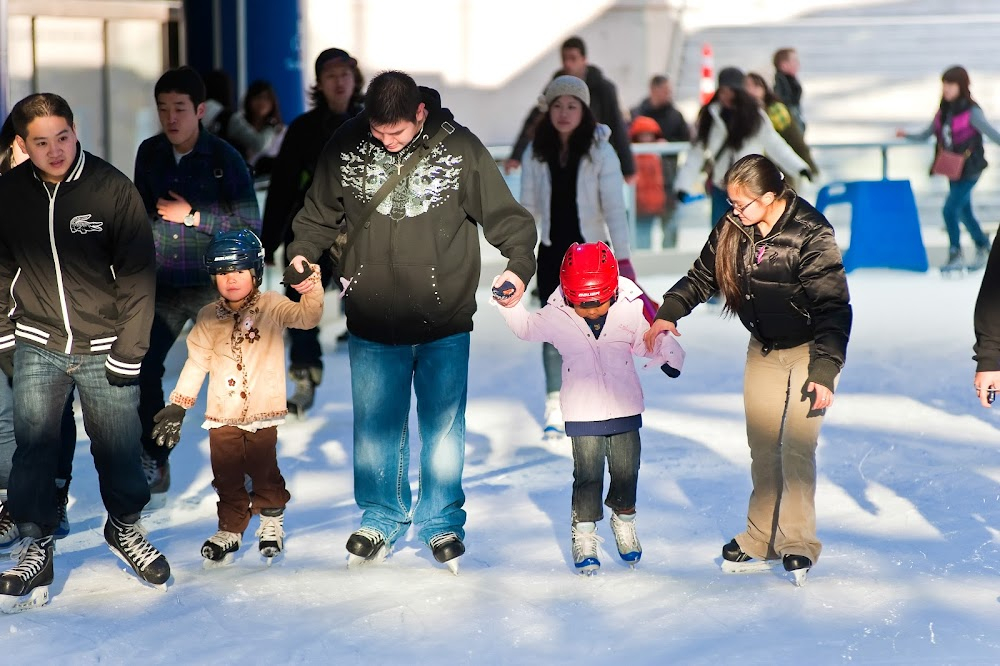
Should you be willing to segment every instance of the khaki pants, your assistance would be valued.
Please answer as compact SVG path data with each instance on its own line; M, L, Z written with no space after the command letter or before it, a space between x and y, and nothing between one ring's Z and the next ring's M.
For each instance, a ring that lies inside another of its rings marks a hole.
M815 511L816 464L815 455L819 433L825 411L812 411L812 394L806 394L810 348L809 344L783 350L774 350L765 356L761 354L762 344L752 338L748 349L744 380L744 398L753 488L749 502L746 531L735 538L743 551L755 558L772 559L788 554L803 555L817 562L822 546L816 536Z

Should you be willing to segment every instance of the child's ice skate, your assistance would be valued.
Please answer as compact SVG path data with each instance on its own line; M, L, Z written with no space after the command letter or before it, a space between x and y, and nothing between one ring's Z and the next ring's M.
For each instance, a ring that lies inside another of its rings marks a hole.
M282 553L284 533L283 526L283 509L262 509L260 513L260 526L256 533L259 538L259 551L264 558L269 567L274 559Z
M641 558L642 550L635 528L635 513L629 514L621 514L613 513L610 522L615 538L618 551L622 560L629 564L633 570Z
M735 539L733 539L722 548L722 571L729 573L755 573L769 571L774 565L777 560L759 560L752 557L742 550Z
M49 586L53 580L53 536L41 537L26 537L20 540L13 550L13 557L19 560L16 566L0 574L0 613L16 613L47 604L49 600Z
M793 574L793 581L795 585L800 587L804 585L809 571L814 563L807 556L800 555L787 554L783 556L783 565L785 570Z
M374 529L362 526L349 537L346 547L349 553L348 562L348 568L356 568L364 565L382 563L391 551L386 542L384 535Z
M577 572L584 575L594 575L599 571L600 563L598 552L598 544L604 540L596 534L597 529L595 522L578 522L572 526L572 551Z
M201 550L201 554L206 560L204 564L206 568L232 564L234 557L233 553L239 550L242 542L242 534L221 530L221 529L203 543Z
M562 440L565 436L565 426L560 401L559 392L552 392L547 395L545 407L545 424L543 433L546 440Z

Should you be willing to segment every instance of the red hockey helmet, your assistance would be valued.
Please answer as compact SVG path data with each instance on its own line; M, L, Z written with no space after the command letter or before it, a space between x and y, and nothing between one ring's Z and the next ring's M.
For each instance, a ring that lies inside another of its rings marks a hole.
M569 304L593 307L611 299L617 291L619 275L618 263L611 249L603 242L581 244L573 242L564 256L560 271L560 283L565 298Z

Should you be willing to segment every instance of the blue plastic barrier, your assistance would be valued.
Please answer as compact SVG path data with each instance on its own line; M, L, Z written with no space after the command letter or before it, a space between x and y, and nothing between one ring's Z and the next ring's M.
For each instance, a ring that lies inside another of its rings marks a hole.
M816 199L816 208L822 213L829 204L850 203L852 208L850 245L843 255L845 271L868 267L897 269L924 272L928 271L928 258L922 239L917 208L909 180L880 180L831 183L821 188Z

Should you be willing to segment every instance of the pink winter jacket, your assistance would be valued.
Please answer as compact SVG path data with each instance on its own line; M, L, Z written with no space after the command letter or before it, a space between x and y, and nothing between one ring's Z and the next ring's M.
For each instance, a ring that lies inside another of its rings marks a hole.
M658 336L656 348L651 355L646 349L642 337L649 327L644 315L640 289L627 278L620 277L618 299L609 310L604 329L596 340L586 321L564 302L561 288L555 290L544 307L530 314L520 303L509 309L495 304L514 334L524 340L552 343L563 357L562 377L563 381L560 398L564 420L578 422L601 421L641 414L644 410L643 392L632 356L650 357L657 368L665 363L678 372L682 369L685 353L674 337L668 334Z

